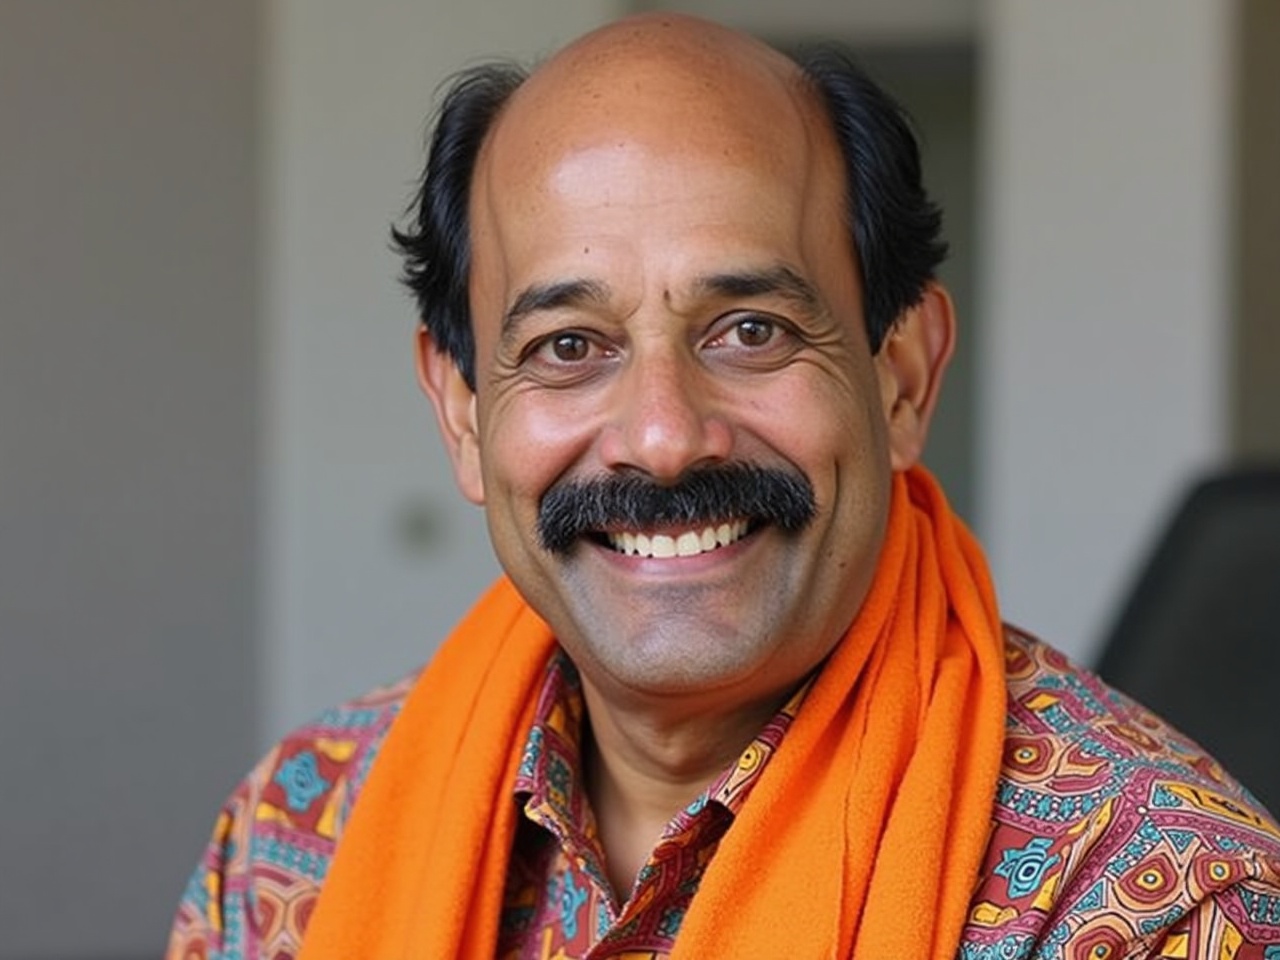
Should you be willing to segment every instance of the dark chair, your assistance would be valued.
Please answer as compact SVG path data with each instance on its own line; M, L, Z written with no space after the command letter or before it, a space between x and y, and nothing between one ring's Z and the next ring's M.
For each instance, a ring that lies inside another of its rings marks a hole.
M1155 711L1206 748L1271 811L1280 815L1280 470L1254 469L1207 479L1192 490L1152 555L1105 646L1098 670L1103 678Z

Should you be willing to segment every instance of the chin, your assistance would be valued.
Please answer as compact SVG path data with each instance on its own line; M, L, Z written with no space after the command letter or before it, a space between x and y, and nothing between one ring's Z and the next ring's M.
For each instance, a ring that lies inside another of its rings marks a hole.
M629 630L617 628L605 631L606 640L602 643L584 641L565 647L587 677L599 670L616 684L638 693L656 696L686 695L733 686L764 670L773 658L766 636L729 628L710 628L704 616L687 618L676 616L657 626L649 622Z

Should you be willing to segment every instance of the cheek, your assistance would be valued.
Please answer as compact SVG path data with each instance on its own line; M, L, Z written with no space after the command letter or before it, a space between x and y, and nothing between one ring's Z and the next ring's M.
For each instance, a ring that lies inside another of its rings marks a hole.
M782 455L807 476L815 487L820 515L826 517L813 528L820 536L818 554L842 590L848 571L870 565L882 535L883 519L887 511L891 475L887 439L875 378L868 364L864 377L834 375L827 369L821 375L798 379L789 389L751 405L766 411L757 422L757 436L776 454Z
M537 501L547 489L583 459L600 427L590 405L569 401L564 397L529 392L500 397L489 408L481 407L482 453L487 488L491 502L497 489L516 501L532 500L530 510L536 510ZM508 503L508 508L518 511L522 508L516 503Z
M753 395L748 405L754 430L770 445L808 473L846 470L851 463L858 466L875 464L884 456L885 432L874 375L870 369L854 373L806 364L792 376L778 382L773 390ZM820 477L815 475L810 477L816 484Z

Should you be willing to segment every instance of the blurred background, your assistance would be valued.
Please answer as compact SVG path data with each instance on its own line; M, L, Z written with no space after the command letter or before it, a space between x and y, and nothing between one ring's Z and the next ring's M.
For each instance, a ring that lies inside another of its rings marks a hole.
M319 708L420 664L495 571L480 515L455 493L427 403L416 392L410 347L415 321L387 236L414 190L433 93L448 72L494 54L533 59L599 22L649 5L618 0L362 0L0 0L0 959L155 956L220 801L272 739ZM702 0L665 6L707 14L789 48L820 38L848 43L918 117L929 180L944 204L953 255L946 274L961 307L961 345L928 458L989 549L1006 616L1092 663L1149 546L1188 483L1208 468L1280 456L1280 301L1273 275L1280 230L1280 6L1268 0Z

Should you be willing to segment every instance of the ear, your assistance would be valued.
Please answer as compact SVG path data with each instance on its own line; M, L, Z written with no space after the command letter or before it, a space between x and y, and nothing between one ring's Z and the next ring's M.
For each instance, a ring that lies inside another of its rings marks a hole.
M438 346L425 327L419 327L416 342L416 362L419 384L432 403L441 435L451 459L458 487L466 498L477 505L484 504L484 491L481 467L476 398L452 358Z
M953 303L945 288L931 281L916 305L904 311L884 340L874 360L880 382L882 402L887 424L891 463L893 470L905 470L918 462L923 452L929 425L938 397L944 372L954 350L956 321Z

